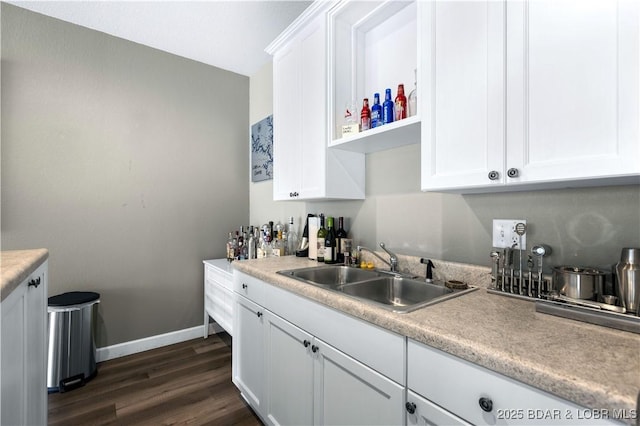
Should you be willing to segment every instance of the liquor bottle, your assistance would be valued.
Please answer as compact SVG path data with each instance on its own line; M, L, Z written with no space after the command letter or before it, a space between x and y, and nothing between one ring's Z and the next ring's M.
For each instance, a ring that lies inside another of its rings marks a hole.
M398 85L397 94L395 100L395 121L401 120L407 118L407 99L404 93L404 87L403 83Z
M361 118L360 122L362 131L367 130L371 128L371 111L369 107L369 105L368 98L364 98L363 102L363 106L361 112Z
M408 116L415 116L417 113L417 70L414 70L414 87L412 91L410 93L408 97Z
M296 251L298 247L298 235L295 228L294 221L294 217L292 216L288 218L287 237L287 255L295 255Z
M244 235L245 237L244 231L244 227L240 225L240 231L236 232L238 244L236 253L236 257L238 260L242 260L245 258L244 255L244 249L245 251L244 242L245 244Z
M394 122L394 104L391 97L391 89L387 88L385 91L385 100L382 106L382 124L388 124Z
M248 248L247 249L247 258L250 259L255 259L257 255L256 251L257 247L256 248L256 243L259 237L258 228L254 229L254 227L250 226L248 243L247 244Z
M234 260L234 256L235 250L234 245L233 236L231 232L229 232L228 235L228 240L226 246L226 255L227 261L231 262Z
M272 252L273 256L277 257L281 257L284 256L284 252L283 237L282 232L281 230L277 232L276 237L273 243Z
M324 263L329 264L336 263L336 237L334 229L334 222L333 217L327 217L327 230L326 235L324 239Z
M374 103L371 109L371 128L379 127L383 124L382 119L382 107L380 104L380 98L379 93L374 93Z
M338 228L336 231L336 250L337 248L336 261L339 263L344 263L345 255L345 248L343 245L343 239L347 238L347 234L344 228L344 218L339 216L338 221Z
M235 231L235 236L233 239L233 249L234 247L233 258L235 259L239 259L240 249L240 240L238 231Z
M323 214L320 214L320 226L317 232L317 254L316 258L318 262L324 262L325 242L325 238L327 234L327 230L324 227L325 222L325 218Z

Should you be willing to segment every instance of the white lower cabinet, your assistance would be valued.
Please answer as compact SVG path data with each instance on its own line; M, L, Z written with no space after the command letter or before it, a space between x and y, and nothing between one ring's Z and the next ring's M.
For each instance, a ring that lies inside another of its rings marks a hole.
M233 287L233 278L231 265L226 259L204 260L204 338L207 338L209 330L209 317L213 318L218 325L230 335L233 335L232 325L233 323L233 308L234 304Z
M402 407L404 396L404 387L385 377L333 347L316 338L312 344L312 350L316 347L314 370L314 387L315 391L314 418L314 424L323 425L398 425L403 423L403 416Z
M313 403L314 385L312 347L313 336L267 310L265 317L266 325L265 364L266 384L267 389L265 417L268 422L275 425L308 425L313 424Z
M372 332L362 331L365 323L264 283L257 293L266 306L277 309L273 312L237 293L241 291L249 292L258 286L256 282L250 282L244 274L236 273L234 278L236 291L236 311L234 327L233 380L253 409L269 425L322 425L339 424L362 425L399 425L403 423L404 385L382 375L379 371L401 372L404 361L404 338L371 325ZM381 345L387 345L389 353L367 358L366 351L381 352ZM337 344L333 345L319 337L326 335ZM306 311L305 319L316 318L309 323L298 315ZM371 359L371 366L364 363L363 359ZM343 343L348 341L359 343L355 346ZM370 341L370 336L377 336L376 340ZM282 317L297 321L298 325ZM331 327L340 322L341 327Z
M408 402L412 402L411 395L423 397L429 404L425 418L431 415L433 419L446 418L441 416L450 415L460 423L453 421L444 423L461 424L465 421L477 425L549 425L572 424L576 425L599 424L620 424L611 420L598 418L590 410L554 396L443 352L409 339L407 354L407 385L410 390ZM410 424L442 424L439 420L424 421Z
M47 423L47 388L46 384L47 360L47 292L48 264L46 260L1 302L1 354L0 425L43 425Z
M263 308L242 296L237 295L234 317L234 328L237 332L233 335L232 366L232 381L240 390L247 401L258 413L263 405L264 385L264 323Z

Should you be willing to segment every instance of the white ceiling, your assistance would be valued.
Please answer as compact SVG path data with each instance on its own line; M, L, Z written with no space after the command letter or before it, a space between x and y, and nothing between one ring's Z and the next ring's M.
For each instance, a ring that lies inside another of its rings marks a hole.
M11 4L69 22L214 66L248 76L255 74L263 65L271 61L270 57L263 49L298 16L312 2L308 1L282 1L272 0L250 1L164 1L160 0L148 1L25 1L7 0Z

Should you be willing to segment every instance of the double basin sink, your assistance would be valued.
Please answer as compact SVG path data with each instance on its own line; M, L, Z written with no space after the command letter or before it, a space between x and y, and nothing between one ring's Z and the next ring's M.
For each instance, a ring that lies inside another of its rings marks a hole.
M424 282L425 280L396 273L377 270L367 270L344 266L320 266L278 271L279 274L332 291L341 293L382 307L395 312L404 313L449 299L473 291L474 287L461 290L455 290L442 285Z

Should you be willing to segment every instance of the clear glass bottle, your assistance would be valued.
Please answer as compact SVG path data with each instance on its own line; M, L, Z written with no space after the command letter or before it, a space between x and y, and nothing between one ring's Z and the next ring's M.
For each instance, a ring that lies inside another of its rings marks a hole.
M385 100L382 106L382 124L388 124L394 122L394 103L391 96L391 89L387 88L385 91Z
M226 246L226 255L227 261L232 262L234 259L234 254L235 250L234 245L233 236L231 232L228 233L228 238Z
M259 233L257 227L255 230L253 226L250 226L249 234L249 238L247 244L247 259L254 259L257 257L256 248L257 250L256 243L259 238Z
M412 91L410 93L408 97L408 116L415 116L417 113L417 71L418 70L414 69L414 87Z
M288 218L287 235L287 255L294 255L298 247L298 235L295 228L294 221L294 217L292 216Z

